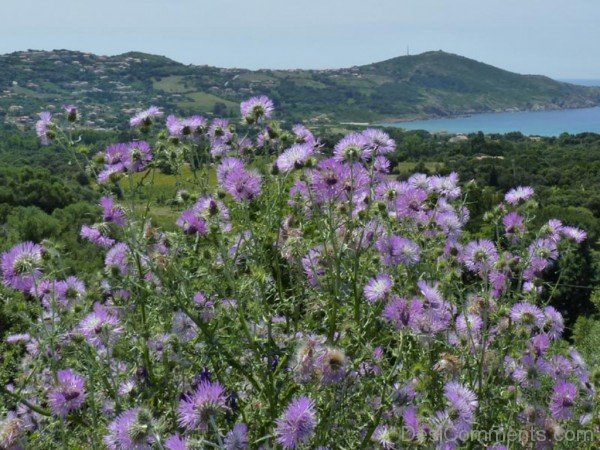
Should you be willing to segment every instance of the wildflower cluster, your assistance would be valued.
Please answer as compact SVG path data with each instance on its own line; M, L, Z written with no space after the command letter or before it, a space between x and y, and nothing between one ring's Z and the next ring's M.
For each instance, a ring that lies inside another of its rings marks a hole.
M546 276L564 252L573 252L587 235L554 219L535 230L535 194L530 187L517 187L487 216L495 235L472 236L464 230L470 216L457 174L428 176L420 173L400 181L390 174L394 141L378 128L350 133L329 150L302 124L287 130L273 120L274 103L266 97L255 97L241 104L242 125L219 119L166 117L167 131L156 133L156 143L148 143L162 113L154 107L135 116L130 122L146 139L111 145L90 163L101 191L102 222L81 229L81 237L97 246L105 261L103 273L73 275L47 256L45 246L25 241L2 254L2 277L6 288L21 292L38 312L26 333L8 336L9 342L23 349L20 371L2 392L15 406L0 423L0 449L26 445L120 449L373 448L552 448L567 429L597 429L596 390L582 357L561 339L565 327L561 314L551 305ZM160 167L177 173L191 168L195 179L188 190L174 192L179 211L172 227L162 230L153 225L151 208L138 205ZM494 428L524 431L537 441L477 440L472 432ZM43 116L37 130L44 143L51 139L50 117Z

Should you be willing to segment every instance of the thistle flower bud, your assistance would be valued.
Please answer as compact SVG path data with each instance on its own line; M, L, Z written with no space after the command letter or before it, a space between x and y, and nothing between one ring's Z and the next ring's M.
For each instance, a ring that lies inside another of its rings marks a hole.
M119 181L124 177L124 174L121 172L114 172L109 175L109 179L111 182L116 184Z
M78 116L78 112L76 107L73 105L64 105L63 108L67 113L67 120L72 123L76 121Z

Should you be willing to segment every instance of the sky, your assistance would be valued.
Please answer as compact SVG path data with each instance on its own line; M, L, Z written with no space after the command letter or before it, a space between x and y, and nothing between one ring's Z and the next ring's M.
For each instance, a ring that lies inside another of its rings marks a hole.
M25 49L68 49L111 55L132 51L141 51L166 56L184 63L247 68L337 68L371 63L407 54L407 47L411 54L440 49L520 73L549 75L554 78L600 78L600 0L255 0L0 0L0 54Z

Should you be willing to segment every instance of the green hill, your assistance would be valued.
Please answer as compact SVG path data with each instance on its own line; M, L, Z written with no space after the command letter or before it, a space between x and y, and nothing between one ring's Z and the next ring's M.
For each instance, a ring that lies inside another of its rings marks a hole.
M238 102L255 94L267 94L276 101L280 115L289 120L309 117L314 122L338 121L365 122L466 114L479 112L573 108L600 105L600 89L563 83L541 76L516 74L460 56L439 51L400 57L372 64L341 69L317 70L261 70L229 69L181 64L165 57L135 52L110 57L65 50L48 51L31 51L0 55L0 116L5 122L30 125L40 110L72 102L83 106L89 126L100 128L112 127L136 109L155 104L183 114L196 113L236 116Z

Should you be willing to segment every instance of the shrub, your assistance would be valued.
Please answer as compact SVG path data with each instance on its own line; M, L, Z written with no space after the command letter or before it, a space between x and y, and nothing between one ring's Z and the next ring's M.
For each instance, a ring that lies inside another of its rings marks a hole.
M168 132L153 133L160 111L154 107L135 116L130 123L145 139L111 145L87 167L105 193L120 192L123 198L102 197L103 222L82 226L81 237L98 245L105 256L103 273L67 277L61 272L60 255L32 242L20 244L1 255L4 283L24 297L38 312L26 333L8 336L7 342L24 348L19 371L2 392L13 407L0 426L0 446L9 447L27 443L37 448L179 449L184 448L459 448L573 447L564 438L576 430L597 431L596 394L582 357L561 340L564 325L560 313L544 303L544 273L585 239L585 233L553 219L537 230L532 227L537 207L531 187L515 188L486 216L488 235L475 238L463 231L470 215L457 176L414 175L402 182L391 178L388 155L396 144L378 129L352 133L327 150L304 125L287 130L272 120L273 103L261 96L241 105L244 122L240 127L221 119L167 117ZM178 189L176 202L183 207L174 232L154 228L145 190L150 188L157 167L169 167L175 174L192 167L194 180L190 190ZM48 144L62 134L57 123L45 114L37 130ZM217 186L209 182L216 169Z

